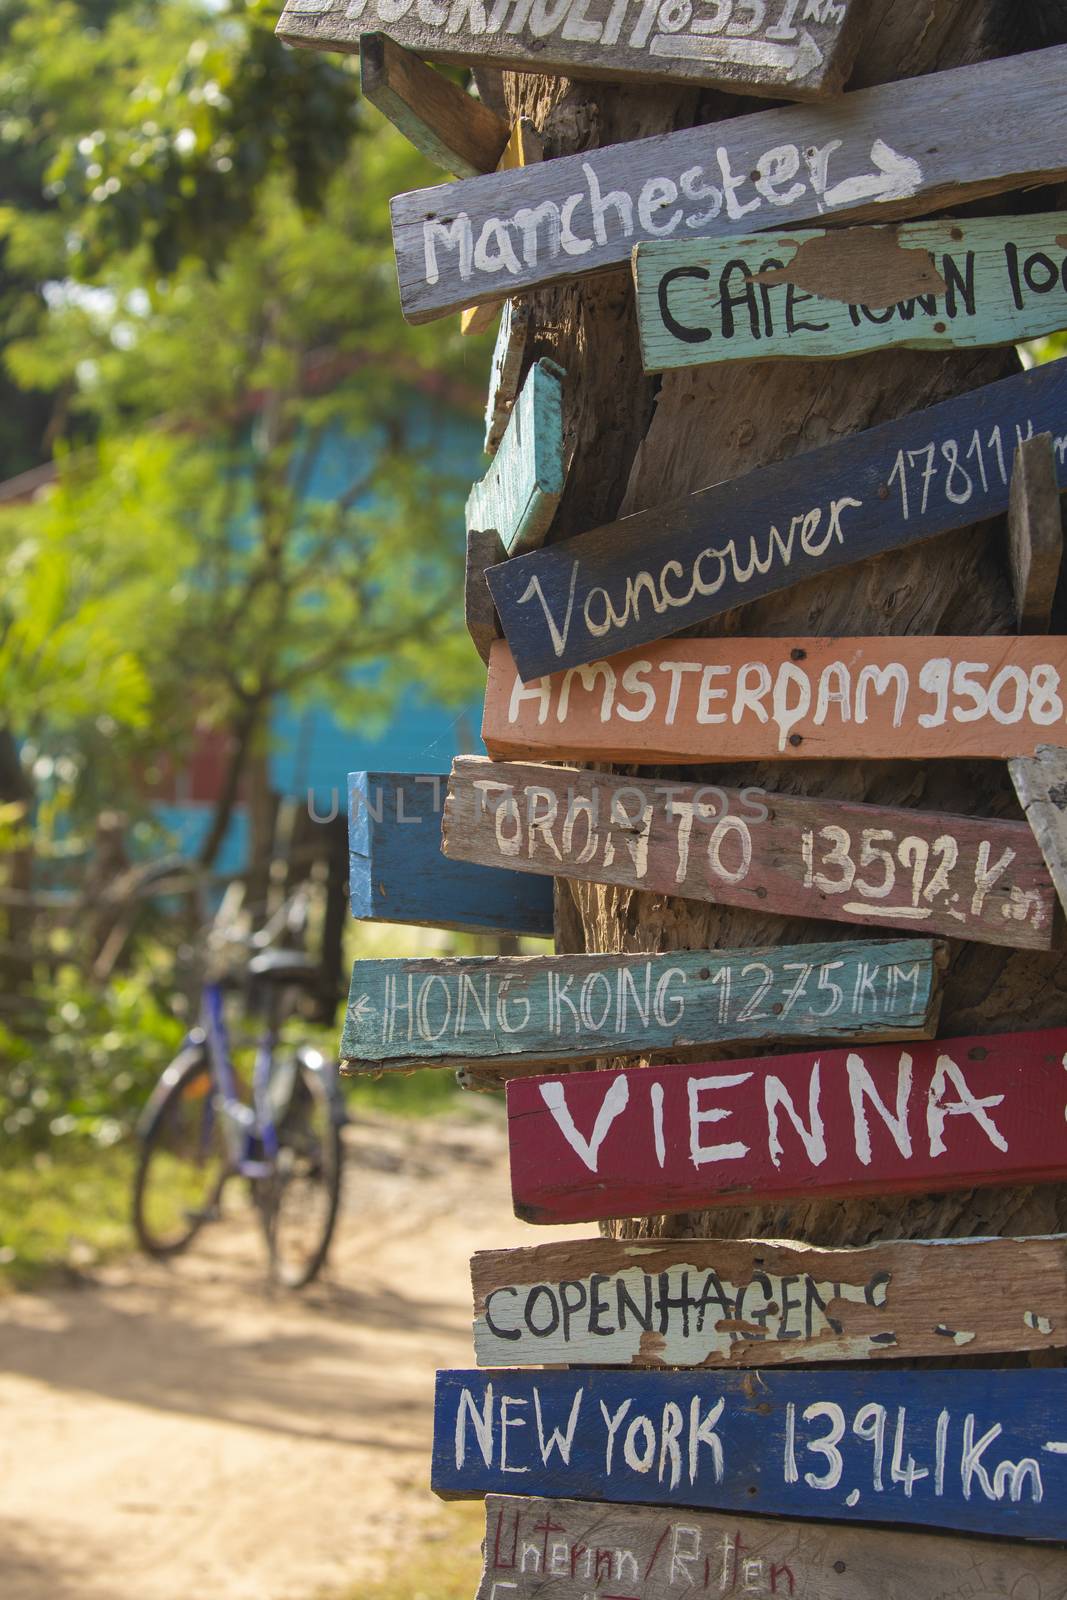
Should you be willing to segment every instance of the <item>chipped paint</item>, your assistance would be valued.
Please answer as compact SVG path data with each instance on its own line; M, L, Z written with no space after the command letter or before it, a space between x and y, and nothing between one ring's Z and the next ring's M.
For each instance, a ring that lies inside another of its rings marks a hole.
M1043 1334L1051 1334L1053 1325L1049 1318L1032 1311L1026 1311L1023 1320L1026 1327Z
M901 246L895 228L864 227L810 236L797 246L794 256L783 267L754 274L748 281L765 285L791 284L806 292L848 304L863 304L877 310L923 294L945 294L947 286L928 250ZM782 240L783 245L795 242Z

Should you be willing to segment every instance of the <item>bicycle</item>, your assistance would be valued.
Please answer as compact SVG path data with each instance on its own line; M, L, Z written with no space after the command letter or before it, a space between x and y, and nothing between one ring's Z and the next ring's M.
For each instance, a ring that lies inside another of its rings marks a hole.
M306 904L300 890L258 934L242 935L228 927L234 907L228 890L208 940L209 965L202 982L199 1019L158 1081L138 1122L139 1155L133 1189L133 1224L140 1247L155 1259L171 1258L186 1250L207 1223L220 1219L223 1190L232 1179L247 1180L267 1245L271 1279L288 1288L310 1284L325 1263L337 1218L343 1170L342 1128L346 1118L336 1063L309 1046L279 1053L279 1036L288 994L314 986L319 964L302 951L270 947L284 926L291 933ZM248 984L252 1001L263 998L264 1029L256 1047L249 1106L242 1098L223 1011L224 991ZM240 950L244 971L232 971L234 950ZM310 1203L311 1221L302 1215Z

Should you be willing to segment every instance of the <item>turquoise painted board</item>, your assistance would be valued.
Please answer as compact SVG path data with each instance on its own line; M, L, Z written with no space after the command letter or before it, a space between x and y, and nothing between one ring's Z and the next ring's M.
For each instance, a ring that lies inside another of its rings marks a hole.
M533 365L514 406L489 472L471 491L466 506L466 530L496 530L510 555L536 549L544 540L563 490L562 382L566 374L556 363L544 358Z
M347 1070L485 1064L511 1069L535 1062L643 1055L650 1051L755 1039L880 1040L931 1036L936 1029L946 948L935 940L901 939L783 946L729 951L679 951L658 955L582 955L368 960L355 962L341 1049Z
M511 298L505 302L501 315L491 368L485 417L484 451L488 456L496 456L518 392L527 339L531 321L531 308L528 299Z
M934 348L989 346L1042 336L1067 327L1067 212L1036 215L926 221L893 227L875 226L639 244L633 254L642 354L646 372L739 359L836 358L893 347Z
M553 896L551 883L543 880L532 894L522 873L449 860L441 851L441 818L447 779L446 775L355 771L349 774L350 905L353 916L361 920L439 927L478 933L511 934L553 937Z

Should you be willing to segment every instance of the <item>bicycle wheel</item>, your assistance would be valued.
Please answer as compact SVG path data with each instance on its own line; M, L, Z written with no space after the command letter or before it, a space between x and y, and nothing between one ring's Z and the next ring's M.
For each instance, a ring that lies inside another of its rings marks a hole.
M273 1280L286 1287L299 1289L312 1281L325 1263L335 1225L340 1197L343 1156L341 1128L333 1112L329 1092L321 1074L297 1059L281 1066L271 1091L276 1105L278 1155L271 1176L253 1181L267 1243ZM278 1094L278 1080L282 1074L292 1076Z
M133 1224L139 1244L146 1253L159 1259L183 1252L207 1220L217 1216L222 1188L229 1170L223 1127L214 1102L214 1085L206 1055L197 1047L181 1054L165 1072L145 1112L141 1134L141 1147L133 1191Z

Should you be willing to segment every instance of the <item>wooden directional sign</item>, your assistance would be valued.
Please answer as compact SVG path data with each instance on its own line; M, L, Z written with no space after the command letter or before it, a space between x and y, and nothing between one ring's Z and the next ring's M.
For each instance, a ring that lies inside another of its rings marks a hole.
M533 757L548 760L619 760L636 765L691 764L770 759L1006 758L1030 754L1067 723L1067 637L906 637L860 638L742 638L689 639L657 644L522 684L505 642L491 647L482 737L493 758Z
M1067 360L1061 360L960 396L842 440L514 559L490 571L489 582L515 660L523 680L637 647L817 575L1007 511L1017 444L1033 435L1052 434L1059 488L1067 488Z
M971 1356L1067 1346L1067 1236L1048 1238L899 1242L836 1250L764 1240L617 1240L600 1238L478 1253L471 1259L475 1354L479 1366L560 1364L651 1367L719 1367L940 1356L964 1348Z
M355 962L342 1042L347 1069L490 1063L514 1071L531 1062L594 1059L597 1055L636 1056L655 1050L749 1039L874 1039L928 1037L936 1030L945 949L934 941L904 940L787 946L736 951L679 951L664 955L588 955L445 959L407 958Z
M1058 476L1061 464L1067 469L1067 439L1055 440L1050 432L1020 441L1014 456L1009 507L1009 553L1016 603L1017 624L1020 632L1042 633L1049 632L1053 604L1063 561L1063 519Z
M1062 905L1067 911L1067 749L1051 745L1040 745L1032 757L1012 759L1009 768L1019 800L1045 860Z
M277 32L292 44L342 50L355 49L362 29L384 26L400 42L430 59L576 77L689 83L784 99L810 99L839 91L854 60L865 9L862 0L688 0L659 0L630 8L602 0L519 0L493 5L400 4L387 0L288 0Z
M366 33L359 40L362 93L425 157L456 176L473 176L494 170L509 139L509 127L490 109L382 33Z
M573 768L491 762L479 757L459 757L453 763L442 824L442 849L448 858L775 912L871 925L908 928L1014 946L1047 949L1052 939L1056 895L1041 853L1026 822L991 821L774 793L641 780Z
M474 866L445 858L440 851L440 822L446 780L441 774L349 773L350 904L354 917L364 920L454 928L471 932L512 933L549 937L554 933L552 884L510 871Z
M976 196L1062 179L1067 173L1067 104L1062 92L1067 46L1056 47L863 90L826 107L786 107L554 159L523 171L486 175L395 197L391 205L403 314L412 322L428 320L482 299L593 272L628 261L633 246L645 240L696 235L713 238L839 219L885 221L942 209ZM283 33L294 38L287 10ZM314 42L314 23L302 42Z
M647 372L731 360L846 357L893 347L952 348L1014 343L1052 333L1067 325L1067 214L1052 214L922 222L900 226L765 233L723 240L663 241L638 245L633 255L642 356Z
M513 128L495 169L500 173L526 167L543 159L543 147L541 138L530 118L520 117ZM500 309L498 297L463 308L461 315L461 332L465 335L476 335L488 330Z
M562 387L565 373L555 362L544 358L533 365L519 395L488 473L471 491L466 506L467 531L493 529L499 534L506 550L513 554L537 548L545 538L560 500L564 484Z
M781 1600L969 1600L1060 1600L1067 1591L1067 1553L1063 1547L839 1525L649 1507L491 1494L486 1497L484 1572L475 1600L586 1600L616 1591L627 1600L711 1600L717 1596L777 1597Z
M487 454L495 455L502 439L518 392L527 339L532 318L531 308L528 300L517 298L508 300L503 307L494 351L487 398L484 447Z
M616 1371L444 1371L437 1375L431 1487L444 1498L472 1498L521 1486L529 1495L700 1507L788 1516L907 1523L1022 1538L1063 1539L1067 1498L1067 1371L978 1370L780 1371L699 1373Z
M589 1221L794 1198L810 1199L944 1191L982 1186L1060 1181L1067 1176L1067 1028L908 1045L808 1051L804 1054L516 1080L507 1086L512 1194L517 1215L537 1223Z
M504 559L505 551L498 533L494 530L469 529L467 535L464 599L465 624L469 635L483 661L488 665L492 644L501 637L501 629L493 600L484 576L488 565Z

